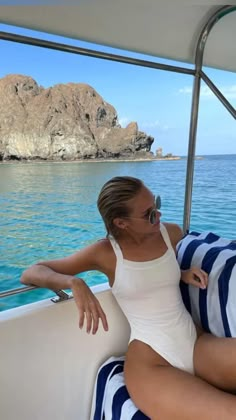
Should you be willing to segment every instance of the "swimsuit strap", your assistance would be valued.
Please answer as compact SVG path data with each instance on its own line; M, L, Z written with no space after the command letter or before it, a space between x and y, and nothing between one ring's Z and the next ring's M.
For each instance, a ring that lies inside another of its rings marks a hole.
M164 224L161 223L160 226L160 230L163 238L168 248L168 249L172 249L173 251L173 247L170 240L168 232Z
M117 259L117 263L119 261L123 261L123 255L121 249L119 245L114 238L110 237L109 236L109 240L112 246L112 247Z

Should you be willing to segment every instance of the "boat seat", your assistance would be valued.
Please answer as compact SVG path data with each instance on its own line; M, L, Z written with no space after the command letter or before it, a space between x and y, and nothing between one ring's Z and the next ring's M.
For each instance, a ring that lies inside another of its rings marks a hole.
M207 289L202 289L180 282L180 287L184 303L196 323L206 331L221 337L236 337L236 309L235 305L236 297L236 242L219 236L211 232L192 232L184 237L179 243L177 247L177 258L182 270L188 269L192 266L197 266L208 273L208 285ZM94 413L91 419L96 420L108 420L112 419L127 420L146 420L149 418L139 411L132 401L125 386L123 370L124 362L124 356L119 357L110 357L100 368L98 372L94 392Z

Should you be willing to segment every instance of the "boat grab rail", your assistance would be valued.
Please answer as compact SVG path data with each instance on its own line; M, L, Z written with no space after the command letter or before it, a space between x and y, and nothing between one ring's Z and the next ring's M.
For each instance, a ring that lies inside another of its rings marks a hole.
M33 286L28 286L17 288L12 289L4 291L5 292L0 292L0 298L3 298L15 295L33 290L40 288L37 286L35 286L31 285ZM67 300L73 298L73 295L64 291L65 290L60 289L53 292L57 295L57 297L51 298L51 301L55 303L56 303Z

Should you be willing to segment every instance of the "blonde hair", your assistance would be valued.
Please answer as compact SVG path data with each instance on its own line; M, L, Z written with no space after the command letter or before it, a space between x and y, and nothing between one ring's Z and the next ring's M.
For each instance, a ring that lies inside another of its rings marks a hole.
M129 216L130 212L127 202L138 194L144 185L140 179L128 176L118 176L111 179L103 185L98 197L97 204L100 213L104 222L107 232L107 236L112 235L116 240L118 237L120 232L118 227L113 222L115 218L120 217L120 218Z

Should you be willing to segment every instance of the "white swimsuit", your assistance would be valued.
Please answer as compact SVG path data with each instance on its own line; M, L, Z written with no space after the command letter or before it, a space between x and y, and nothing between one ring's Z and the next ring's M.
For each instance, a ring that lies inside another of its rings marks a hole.
M183 303L179 287L180 275L180 269L165 226L161 224L160 230L168 249L164 255L153 260L141 262L135 262L124 259L120 248L118 244L114 239L109 239L117 258L114 285L113 283L112 291L117 301L128 320L131 328L131 333L130 342L135 339L139 340L149 345L172 365L190 373L194 373L193 360L193 353L195 341L197 336L195 327L191 317Z

